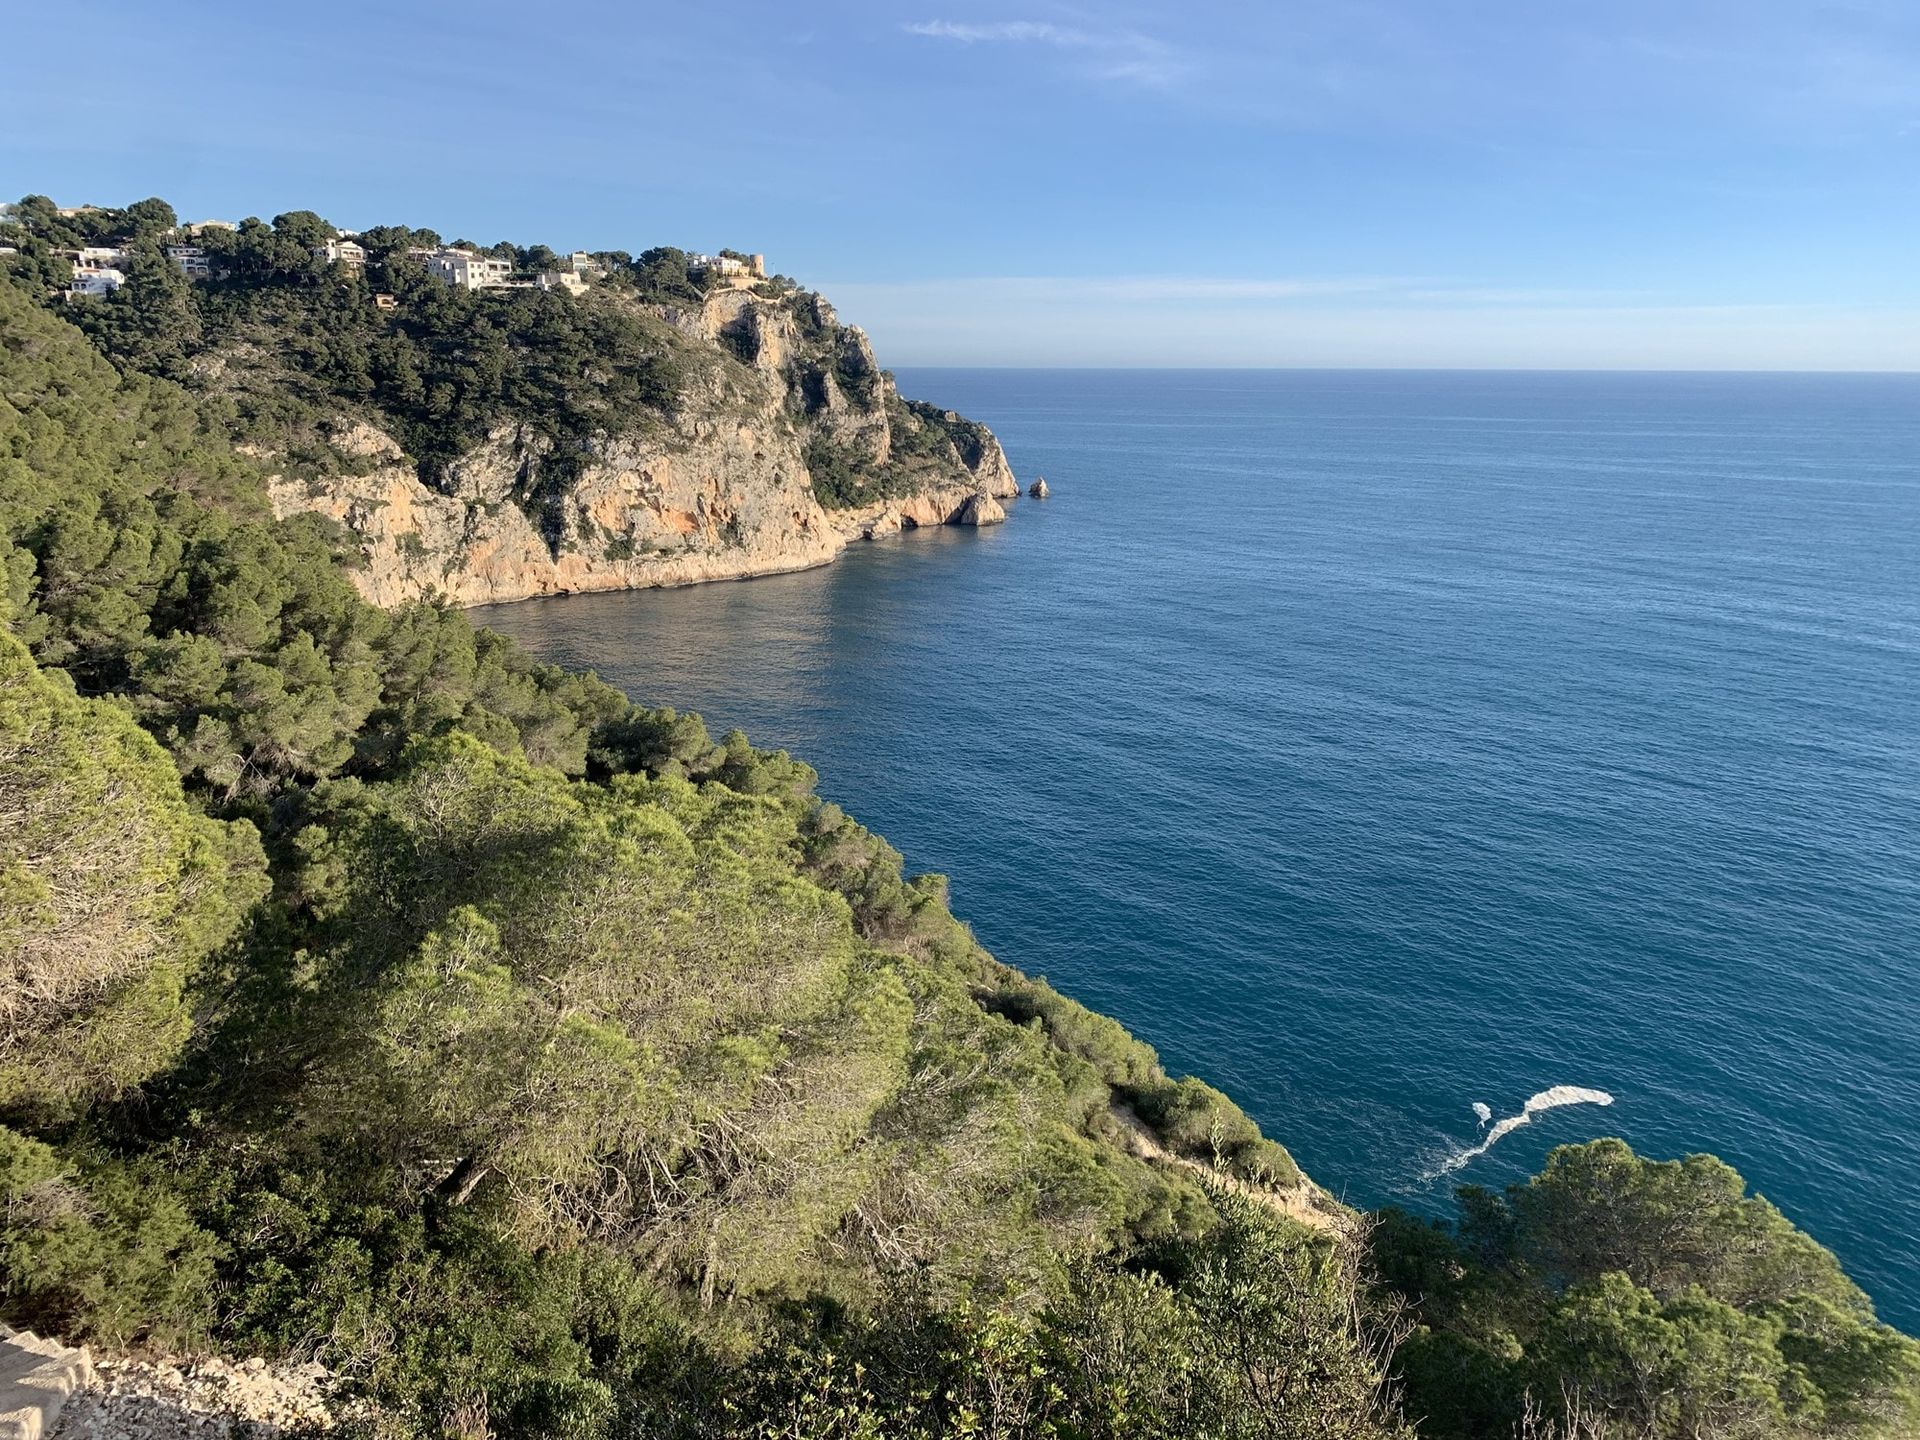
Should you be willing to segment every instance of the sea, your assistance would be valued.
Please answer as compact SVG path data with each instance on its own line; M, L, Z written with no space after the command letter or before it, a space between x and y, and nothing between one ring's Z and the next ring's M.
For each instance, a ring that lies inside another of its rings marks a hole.
M1023 484L1044 476L1052 497L1011 502L1004 526L926 530L855 546L833 567L743 583L533 601L476 612L547 660L592 669L639 700L689 709L817 766L821 791L903 850L911 869L951 876L953 908L998 957L1119 1018L1181 1072L1225 1088L1325 1186L1354 1204L1448 1214L1457 1184L1504 1187L1536 1171L1552 1146L1617 1134L1651 1157L1714 1152L1841 1258L1891 1322L1920 1333L1920 376L1290 371L1050 371L903 370L901 390L992 424Z

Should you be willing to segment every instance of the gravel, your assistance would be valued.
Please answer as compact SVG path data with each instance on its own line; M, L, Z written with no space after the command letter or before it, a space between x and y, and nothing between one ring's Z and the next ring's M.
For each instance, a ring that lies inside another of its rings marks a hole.
M216 1358L175 1362L106 1357L95 1362L95 1383L69 1398L50 1440L248 1440L324 1435L365 1414L362 1406L339 1395L339 1383L320 1363L271 1365L258 1357L238 1362Z

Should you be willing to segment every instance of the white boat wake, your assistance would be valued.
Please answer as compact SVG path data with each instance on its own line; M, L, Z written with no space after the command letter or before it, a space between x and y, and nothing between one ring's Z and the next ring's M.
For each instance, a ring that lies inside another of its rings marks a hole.
M1422 1177L1429 1181L1458 1170L1488 1151L1501 1139L1512 1131L1530 1123L1535 1115L1546 1110L1573 1105L1588 1104L1608 1106L1614 1103L1614 1096L1604 1091L1573 1086L1555 1086L1532 1095L1525 1103L1520 1113L1500 1120L1489 1129L1479 1145L1459 1151ZM1483 1128L1491 1117L1491 1109L1482 1102L1475 1102L1473 1108Z

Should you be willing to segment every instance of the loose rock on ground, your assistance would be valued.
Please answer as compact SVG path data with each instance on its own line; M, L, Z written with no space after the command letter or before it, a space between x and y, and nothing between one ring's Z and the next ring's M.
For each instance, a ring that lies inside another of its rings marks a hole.
M319 1363L270 1365L258 1358L237 1362L216 1358L176 1362L108 1358L96 1361L94 1384L70 1397L50 1440L206 1440L210 1435L245 1440L325 1434L358 1411L358 1405L339 1396L339 1382Z

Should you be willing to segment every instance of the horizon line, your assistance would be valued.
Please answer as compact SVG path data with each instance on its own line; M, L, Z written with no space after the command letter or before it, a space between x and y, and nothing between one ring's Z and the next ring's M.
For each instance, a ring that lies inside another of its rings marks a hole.
M884 365L887 370L937 369L1009 371L1070 371L1236 373L1510 374L1675 376L1680 375L1800 376L1850 376L1892 378L1920 378L1920 369L1744 367L1634 367L1612 366L1344 365L1275 364L1271 365L1133 364L998 364L916 361Z

